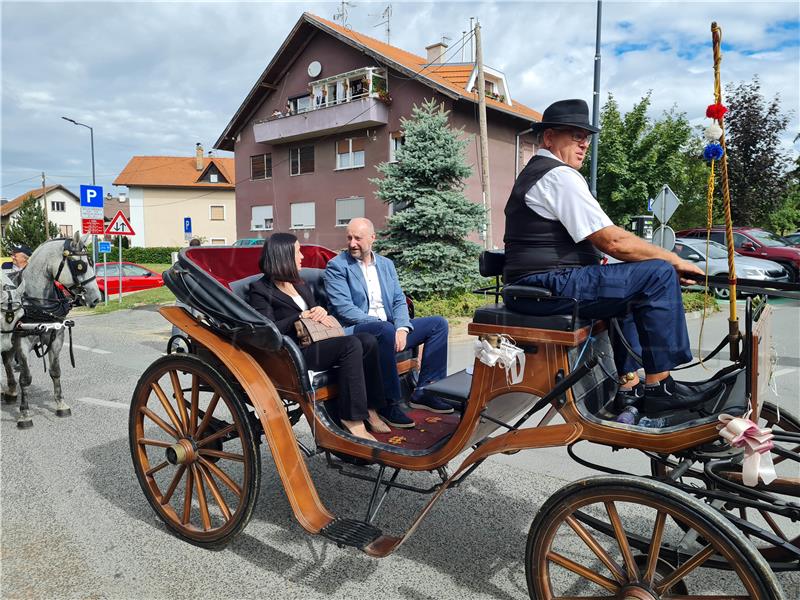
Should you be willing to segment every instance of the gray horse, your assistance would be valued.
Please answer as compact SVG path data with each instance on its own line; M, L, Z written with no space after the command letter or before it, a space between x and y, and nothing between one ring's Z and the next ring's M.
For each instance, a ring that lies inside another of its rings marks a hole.
M73 238L48 240L35 250L22 274L20 287L13 291L3 282L5 301L0 304L4 315L0 332L2 338L2 360L6 375L2 388L2 402L16 403L19 395L18 427L27 428L33 425L24 390L32 381L27 355L32 349L47 356L50 376L53 382L57 416L68 416L71 412L69 406L63 401L61 385L60 354L64 341L65 317L77 301L93 308L101 298L95 279L94 270L86 250L85 241L78 233ZM19 364L19 389L12 365L15 355ZM57 288L55 282L60 283L67 293Z

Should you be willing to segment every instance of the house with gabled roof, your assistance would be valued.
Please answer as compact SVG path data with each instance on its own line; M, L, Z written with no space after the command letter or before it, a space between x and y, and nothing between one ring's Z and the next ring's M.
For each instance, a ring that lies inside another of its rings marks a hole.
M62 237L70 237L81 229L80 198L60 183L30 190L5 203L0 206L0 230L5 236L5 230L12 222L23 203L28 197L32 197L42 205L47 204L47 217L49 221L57 226L58 235Z
M309 13L303 13L215 143L216 149L233 151L236 168L237 236L242 237L265 237L271 230L293 231L304 241L341 249L344 244L344 228L351 217L366 216L381 227L392 209L374 197L375 186L367 180L378 176L376 165L395 159L395 151L403 142L401 119L411 115L412 107L432 97L444 105L453 127L463 128L464 135L475 140L467 146L467 160L474 168L465 188L468 199L483 203L479 160L477 70L475 63L453 63L447 45L438 42L426 47L426 57L416 55ZM492 238L496 246L502 239L504 224L503 210L515 178L534 151L530 124L541 119L540 113L514 99L504 73L485 68L491 188Z
M208 245L231 245L236 239L235 172L233 159L205 156L202 146L197 143L194 157L156 156L134 156L114 181L114 186L127 186L127 214L135 234L131 240L131 245L145 247L186 245L189 237L203 238ZM187 218L191 219L191 236L184 235L184 223Z

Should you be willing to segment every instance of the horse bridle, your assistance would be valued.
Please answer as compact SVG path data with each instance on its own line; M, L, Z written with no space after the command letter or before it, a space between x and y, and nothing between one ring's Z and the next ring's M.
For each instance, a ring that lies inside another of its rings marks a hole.
M67 286L62 283L67 291L76 298L82 297L85 293L85 286L95 280L96 276L86 279L79 279L79 275L85 275L89 266L93 266L92 260L84 245L81 244L81 249L77 251L72 250L71 244L73 240L69 238L65 240L62 253L62 259L54 278L58 282L65 265L67 266L73 281L72 286ZM85 261L80 257L86 257Z

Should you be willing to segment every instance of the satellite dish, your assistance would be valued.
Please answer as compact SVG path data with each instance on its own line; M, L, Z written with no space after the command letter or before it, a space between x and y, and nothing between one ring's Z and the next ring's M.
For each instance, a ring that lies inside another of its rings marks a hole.
M652 243L669 251L672 251L674 247L676 238L674 230L668 226L662 225L653 232Z
M321 73L322 67L319 61L312 61L308 66L307 70L309 77L317 77Z

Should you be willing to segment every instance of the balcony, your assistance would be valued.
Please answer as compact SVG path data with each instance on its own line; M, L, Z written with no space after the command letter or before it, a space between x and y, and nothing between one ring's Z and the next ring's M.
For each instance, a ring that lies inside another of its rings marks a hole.
M254 133L255 141L260 143L281 144L317 137L333 133L340 133L387 124L389 119L389 109L386 103L375 97L363 97L357 99L313 109L298 114L265 120L254 124Z

